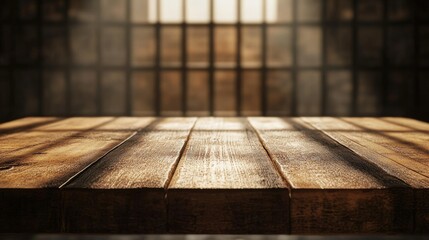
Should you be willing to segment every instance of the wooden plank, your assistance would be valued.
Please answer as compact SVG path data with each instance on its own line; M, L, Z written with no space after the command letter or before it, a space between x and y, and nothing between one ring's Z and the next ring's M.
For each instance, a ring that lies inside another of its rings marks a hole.
M275 169L253 130L244 118L200 118L196 123L195 127L167 191L168 211L168 228L171 233L285 233L289 232L288 223L288 190L285 183Z
M167 118L161 119L133 137L116 149L68 184L63 192L63 230L67 232L130 233L165 233L167 229L167 210L165 202L165 189L180 157L181 152L187 140L196 118Z
M4 134L21 131L25 131L29 129L33 128L61 120L59 118L49 117L26 117L28 118L23 118L8 122L1 124L0 125L0 134Z
M57 145L58 144L72 136L76 136L82 132L90 130L107 123L108 121L112 121L112 118L103 117L105 118L96 118L92 119L88 118L72 118L54 122L53 123L33 128L25 132L18 132L6 135L0 137L0 140L6 144L0 144L0 151L4 157L0 157L0 163L3 168L6 168L10 166L14 166L13 162L27 155L38 154L43 154L43 150L48 147ZM12 154L9 156L5 155L7 154Z
M429 124L425 122L419 121L414 119L397 117L385 117L380 119L383 121L386 121L394 124L402 126L418 131L429 131Z
M418 132L414 131L408 131L403 127L390 125L391 129L389 131L389 125L385 122L379 121L381 131L370 130L378 127L373 125L375 124L375 119L367 118L343 118L339 119L333 118L304 118L304 120L320 130L335 140L339 142L366 159L381 167L390 174L395 175L413 187L422 188L429 186L428 173L428 163L424 161L425 155L427 156L426 150L419 146L413 145L413 141L423 142L425 136ZM410 142L395 138L398 134L408 136Z
M414 188L415 200L415 231L419 233L424 232L429 233L429 205L426 203L429 195L429 136L425 131L429 128L428 124L409 119L403 119L399 118L395 119L390 118L386 121L382 119L368 118L344 118L340 119L328 118L305 118L305 121L310 123L337 141L346 146L356 153L375 164L390 174L395 176Z
M249 118L250 122L258 132L261 140L280 171L290 184L291 188L291 207L290 212L292 234L375 233L408 232L412 230L412 192L404 183L388 174L382 169L367 161L314 128L297 118L292 118L283 120L278 118Z
M29 131L9 134L0 136L0 204L7 207L0 211L0 232L56 232L60 230L59 222L60 216L59 201L60 197L58 188L75 175L87 167L135 133L136 128L125 131L119 131L101 130L99 129L120 126L125 122L129 122L129 119L115 118L108 118L71 118L34 128ZM135 119L135 127L142 128L153 120L149 119Z
M61 132L72 131L90 131L101 132L99 131L107 132L112 131L123 132L130 131L128 132L138 131L146 128L149 124L156 119L152 117L90 117L74 117L72 118L68 118L56 123L40 127L34 129L34 131L52 132L56 131Z

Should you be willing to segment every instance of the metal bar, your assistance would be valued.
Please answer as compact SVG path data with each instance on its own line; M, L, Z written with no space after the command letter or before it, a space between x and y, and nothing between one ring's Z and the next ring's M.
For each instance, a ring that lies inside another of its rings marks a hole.
M42 0L37 0L37 35L38 57L37 66L38 96L38 115L43 115L44 111L43 108L44 95L43 76L43 55L42 57L43 51L43 46L42 19L43 15L42 6Z
M387 97L389 88L389 84L388 77L389 79L388 66L388 59L387 50L389 46L388 45L388 28L387 24L388 20L388 9L387 0L383 0L382 2L383 6L382 25L382 41L383 45L382 58L382 74L381 95L382 99L381 100L381 111L379 115L383 116L383 115L387 114L388 110L387 108L388 104L387 101Z
M412 71L415 69L422 71L427 70L427 67L423 66L418 67L407 65L402 66L394 66L395 70ZM274 70L278 70L291 71L294 69L289 66L266 66L266 71ZM78 69L79 70L85 69L88 70L96 68L96 65L85 65L75 64L69 67L74 70ZM343 65L345 66L326 66L326 71L339 70L350 70L353 66ZM362 70L375 71L381 71L383 67L377 66L364 66L358 65L358 68ZM309 66L297 66L296 68L297 70L318 71L322 68L319 67ZM43 65L44 69L51 69L60 70L68 66L65 64L60 64L58 65ZM31 64L15 64L14 67L18 69L33 69L38 66ZM130 66L131 71L144 70L154 70L153 66ZM122 66L110 66L106 65L101 67L102 70L114 70L119 71L125 68ZM185 69L192 70L209 70L208 66L189 66ZM179 66L162 66L159 70L180 70L183 68ZM237 69L233 66L219 66L215 69L222 70L234 70ZM262 67L256 66L254 67L242 67L242 69L247 70L257 70L262 71ZM10 66L0 66L0 69L8 69Z
M261 25L261 79L261 112L263 116L267 116L267 34L266 7L267 3L266 0L263 0L263 5L262 9L263 13L263 21Z
M126 16L125 37L126 59L126 77L125 75L126 84L125 88L126 94L126 115L131 116L133 107L132 106L132 94L131 87L132 89L131 82L131 31L130 27L131 21L131 0L126 0Z
M297 113L297 93L298 89L297 82L297 27L298 27L297 23L298 1L299 0L293 0L292 3L292 73L291 71L292 79L292 98L291 103L292 101L291 115L296 117Z
M101 89L101 84L102 78L101 74L102 56L101 51L102 51L101 30L102 32L101 25L101 0L98 0L96 4L97 4L96 19L96 41L97 45L96 50L97 60L96 65L97 63L96 72L96 108L97 114L95 115L101 115L102 111Z
M131 23L129 24L121 22L115 22L106 20L101 23L102 26L107 26L126 27L126 25L130 25L132 27L148 27L156 25L156 23ZM413 20L393 20L386 23L390 26L401 26L406 25L413 24ZM352 21L343 21L339 22L334 20L327 20L325 23L326 26L349 26ZM370 20L368 21L360 22L359 25L364 26L379 26L383 22L379 20ZM272 22L267 22L266 25L269 26L288 27L292 27L293 23ZM96 25L92 22L87 22L76 20L70 20L70 25L87 25L85 26ZM302 21L295 24L301 26L319 26L322 24L318 22L308 22ZM38 21L32 20L17 20L17 23L21 25L33 25ZM187 23L187 26L194 27L200 27L209 26L209 23ZM43 21L43 25L50 26L61 26L64 24L59 22L55 22ZM247 27L258 27L262 24L258 23L242 23L242 26ZM181 23L162 23L163 26L174 27L180 27ZM231 26L235 26L237 23L216 23L216 26L225 26L223 27ZM419 20L419 23L422 24L428 25L429 21ZM2 22L5 24L11 24L11 22L6 20Z
M210 13L209 32L209 85L209 111L211 116L215 115L214 114L214 63L215 59L214 44L214 39L215 35L214 30L214 0L209 0L210 2Z
M187 68L186 70L187 64L187 33L186 16L187 12L186 8L188 4L187 0L182 0L182 10L183 20L181 26L182 41L181 42L181 61L182 93L182 115L185 116L187 115Z
M70 22L69 13L70 4L69 0L65 0L65 5L63 14L65 27L64 26L65 32L65 50L66 60L65 73L66 89L65 96L66 112L66 116L70 116L71 114L71 69L72 61L71 56L70 31L70 27L69 20Z
M414 0L413 3L413 28L414 34L413 32L414 40L414 53L415 55L414 60L415 58L413 73L414 71L414 77L413 82L414 80L413 97L414 95L413 102L413 116L416 117L420 117L420 108L421 106L419 90L420 88L420 84L419 80L420 76L419 68L420 64L419 54L420 50L420 39L419 41L420 35L418 12L419 8L418 7L418 0Z
M96 65L92 64L88 65L82 64L74 64L70 67L73 69L93 69L97 67ZM326 66L326 70L349 70L354 66L347 65L337 66ZM293 67L287 66L266 66L267 70L286 70L291 71ZM67 67L67 64L50 64L52 65L46 64L42 67L49 69L59 69ZM358 65L358 68L364 70L370 70L377 71L383 68L380 66L372 66ZM14 64L15 68L29 69L30 68L36 68L38 64ZM407 70L411 71L416 68L414 65L405 65L401 66L397 65L399 66L394 66L395 70ZM122 66L112 66L106 65L101 67L102 70L122 70L125 68ZM297 66L296 69L301 70L312 70L316 71L321 69L320 67L310 66ZM131 66L131 70L154 70L153 66ZM205 70L209 69L209 66L195 66L189 65L185 69L200 70ZM163 70L180 70L183 68L180 66L161 66L160 69ZM237 68L234 66L219 66L215 69L224 70L234 70ZM247 67L241 67L245 70L260 70L263 68L259 66L251 66ZM427 67L421 66L417 68L420 70L427 70ZM0 68L8 68L8 66L0 66Z
M322 35L321 39L322 53L321 57L322 63L322 72L321 76L322 86L321 92L322 90L322 105L321 103L322 110L321 112L324 117L327 113L327 96L329 92L328 93L327 84L327 67L326 69L327 63L327 27L325 23L326 23L327 13L327 1L325 0L321 0L321 5L322 3L321 9Z
M353 0L353 10L352 31L353 46L352 53L353 58L352 63L353 64L352 71L352 115L354 116L358 115L358 105L357 101L358 95L358 58L357 53L358 55L358 17L357 12L358 4L358 0Z
M155 34L156 51L155 56L155 85L154 83L155 99L154 104L155 112L156 116L160 116L161 110L161 90L160 79L161 81L160 74L161 52L161 29L160 18L161 20L160 12L161 14L160 6L160 2L161 0L157 1L156 2L156 9L157 15L156 13Z
M11 6L11 12L12 12L10 17L11 21L10 32L11 47L9 63L9 89L10 93L9 98L9 104L10 108L9 109L8 120L15 118L16 113L15 108L16 104L15 99L15 79L15 73L16 51L17 49L16 44L15 37L16 39L16 30L17 26L16 22L18 17L18 2L16 1L10 1Z
M236 11L237 16L236 31L237 36L236 47L236 84L235 88L236 92L236 114L237 116L241 116L241 111L242 107L241 96L242 75L241 60L241 54L242 36L242 32L241 21L242 23L241 14L241 0L237 0L236 2L237 6L237 13Z

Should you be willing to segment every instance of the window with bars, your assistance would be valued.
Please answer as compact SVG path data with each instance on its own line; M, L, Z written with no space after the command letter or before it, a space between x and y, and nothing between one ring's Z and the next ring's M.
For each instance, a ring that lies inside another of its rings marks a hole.
M146 35L139 40L152 40L152 46L144 49L156 49L145 54L143 50L133 52L143 54L133 56L132 61L141 67L155 68L152 81L155 86L155 112L164 115L220 115L224 116L273 114L290 114L291 80L290 76L291 56L291 35L285 24L290 28L291 13L290 9L292 1L278 0L174 0L151 1L131 0L135 12L133 16L138 19L137 24L132 31L147 31ZM275 86L272 92L273 97L269 99L265 96L266 86L272 82ZM133 38L130 40L139 45L141 41ZM153 109L151 104L147 110ZM269 76L271 81L265 81ZM144 63L140 59L146 59ZM278 86L280 91L276 93ZM141 14L143 8L145 13Z
M418 0L172 0L10 0L1 2L0 75L0 115L2 119L30 115L219 115L224 116L247 115L411 115L415 117L429 116L427 105L429 49L429 1Z

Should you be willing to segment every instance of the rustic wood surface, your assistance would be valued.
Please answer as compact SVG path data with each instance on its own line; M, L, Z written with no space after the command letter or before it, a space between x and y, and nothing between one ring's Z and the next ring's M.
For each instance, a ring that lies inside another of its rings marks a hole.
M0 203L9 206L0 212L0 230L5 232L26 231L53 232L58 231L60 223L59 219L61 210L59 205L60 199L58 188L134 134L135 129L129 128L124 131L115 131L103 130L101 128L120 127L125 123L129 123L128 118L70 118L18 132L0 136L0 196ZM138 123L135 128L139 129L148 123L147 119L141 120L135 117L134 121ZM26 126L34 126L40 123L39 119L33 124L26 124ZM8 124L21 126L21 124Z
M312 234L345 233L429 233L429 124L406 118L342 118L320 117L290 118L156 118L110 117L49 118L31 117L0 124L0 204L4 206L0 212L0 232L68 232L91 233L299 233Z
M12 133L13 132L23 131L50 123L52 123L59 120L58 118L40 117L26 117L28 118L24 118L9 122L1 124L0 125L0 134Z
M429 206L427 198L429 195L429 135L427 131L429 128L429 124L416 121L411 119L397 118L382 118L378 119L370 118L305 118L304 120L310 123L322 131L326 134L372 163L373 163L388 173L395 176L400 179L414 190L415 216L415 228L417 232L429 233Z
M205 232L212 233L230 232L235 233L256 233L260 232L277 233L285 233L289 231L287 219L288 211L288 188L276 171L256 135L251 129L246 119L232 118L200 118L197 122L168 189L169 221L170 230L174 233L185 233L190 232L201 233Z
M167 231L167 211L165 203L166 187L178 161L183 147L196 118L173 118L171 119L159 119L143 131L139 132L115 150L104 157L102 161L99 161L73 181L66 185L67 191L63 191L64 201L64 231L71 232L139 232L161 233ZM116 189L113 191L106 191L106 189ZM130 217L134 221L129 221Z
M257 131L263 143L283 175L291 185L291 204L290 213L292 234L313 233L344 233L356 231L363 233L384 232L412 232L412 192L400 181L333 140L324 134L308 125L300 119L292 118L283 120L276 118L251 118L250 121ZM398 220L397 216L402 216Z

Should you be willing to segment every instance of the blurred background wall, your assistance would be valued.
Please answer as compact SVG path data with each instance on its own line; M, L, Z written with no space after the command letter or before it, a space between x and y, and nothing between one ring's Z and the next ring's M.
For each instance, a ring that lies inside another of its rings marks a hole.
M114 0L8 0L0 2L0 117L2 121L25 116L42 115L68 116L81 115L127 115L198 116L211 115L222 116L255 115L306 116L322 115L335 116L407 116L429 120L429 1L424 0Z

